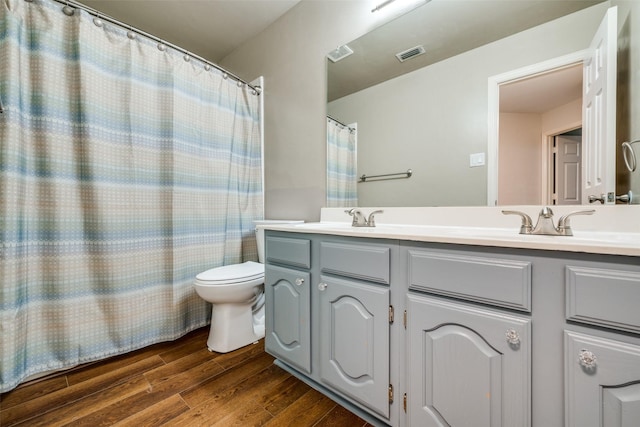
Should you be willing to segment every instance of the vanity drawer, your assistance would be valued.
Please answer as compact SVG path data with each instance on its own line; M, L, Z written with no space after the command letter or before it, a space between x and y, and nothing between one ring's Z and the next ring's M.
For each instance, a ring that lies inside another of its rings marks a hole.
M619 330L640 333L640 311L637 306L640 299L640 272L628 271L613 269L566 266L566 319L574 321L599 326L603 326Z
M320 261L322 273L330 273L374 282L384 284L390 284L390 249L384 246L368 245L358 245L328 242L321 242L320 247Z
M469 254L460 254L448 252L439 252L424 250L408 250L408 271L410 290L423 291L527 312L531 312L531 263L517 260L477 256Z
M310 240L306 239L288 238L281 237L267 236L265 245L266 261L271 263L275 263L288 265L301 268L309 269L311 265L311 245Z

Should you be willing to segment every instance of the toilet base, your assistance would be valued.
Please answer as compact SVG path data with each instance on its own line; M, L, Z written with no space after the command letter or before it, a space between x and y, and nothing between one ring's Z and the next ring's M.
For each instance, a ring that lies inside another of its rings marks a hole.
M211 327L207 343L208 350L219 353L226 353L240 348L256 342L264 337L265 333L264 324L254 324L254 318L251 304L237 304L229 303L227 304L214 304L212 308Z

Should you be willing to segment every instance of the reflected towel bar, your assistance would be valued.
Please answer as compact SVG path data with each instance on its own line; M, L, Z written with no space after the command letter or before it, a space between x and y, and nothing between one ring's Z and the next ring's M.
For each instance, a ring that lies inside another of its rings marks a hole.
M400 179L409 179L412 175L412 169L409 169L405 172L396 173L377 175L372 175L368 176L365 174L361 175L358 182L369 182L385 180Z
M637 161L635 152L633 146L636 143L640 143L640 139L636 139L636 140L628 142L622 142L622 148L623 156L625 164L629 172L635 172L637 165Z

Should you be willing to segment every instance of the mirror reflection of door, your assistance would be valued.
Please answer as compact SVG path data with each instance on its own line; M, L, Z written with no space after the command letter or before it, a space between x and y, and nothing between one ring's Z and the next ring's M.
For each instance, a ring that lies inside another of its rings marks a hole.
M554 188L555 170L553 162L553 145L547 141L554 141L554 136L582 126L582 62L544 72L499 85L498 174L498 205L527 205L552 204L555 196Z
M584 119L584 136L581 147L582 156L581 175L581 201L586 203L599 196L602 203L615 203L615 138L617 27L617 6L608 9L588 49L580 53L582 60L569 62L557 68L545 67L534 74L530 72L508 80L493 79L499 84L499 119L497 160L497 180L489 175L488 201L501 205L514 204L550 204L554 197L549 192L549 158L547 141L550 135L560 134L564 130L580 127ZM516 129L511 123L514 114L519 114L518 120L523 120L526 114L536 114L534 106L544 105L545 101L553 102L561 98L569 86L580 92L579 99L543 112L538 109L542 139L541 172L539 178L535 174L536 155L534 134L537 128L534 120L528 120L529 134L523 130L518 134L509 136L509 128ZM575 126L558 122L556 117L549 118L548 114L559 112L570 104L575 107L578 101L581 105L581 115ZM557 82L569 77L573 73L580 74L580 85L560 86ZM497 182L497 197L493 198L492 182ZM517 149L523 150L518 159ZM527 175L532 181L523 181Z
M578 130L560 135L554 137L552 154L553 160L552 177L552 205L577 205L581 204L581 164L582 138L581 134L582 128Z

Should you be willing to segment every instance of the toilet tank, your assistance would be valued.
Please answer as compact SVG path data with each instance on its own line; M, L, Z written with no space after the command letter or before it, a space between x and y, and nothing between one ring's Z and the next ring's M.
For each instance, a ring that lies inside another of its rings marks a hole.
M258 254L258 259L260 263L264 263L264 229L256 227L259 225L274 224L289 224L304 223L304 220L257 220L253 221L255 228L256 237Z

